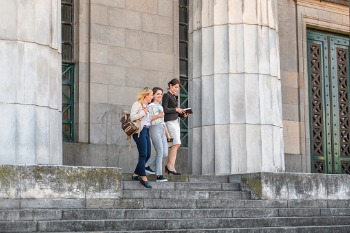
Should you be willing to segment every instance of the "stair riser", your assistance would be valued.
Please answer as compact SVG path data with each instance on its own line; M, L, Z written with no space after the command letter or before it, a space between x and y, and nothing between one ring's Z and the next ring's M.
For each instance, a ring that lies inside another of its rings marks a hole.
M195 190L216 191L240 191L240 187L239 183L181 183L165 182L159 183L155 182L151 182L153 189L172 190L178 190L182 191L187 190ZM122 185L123 190L133 190L137 189L142 190L146 189L138 182L136 181L124 181L123 180Z
M0 221L20 221L43 220L100 220L123 219L187 219L210 218L247 218L282 217L308 217L331 216L350 216L350 208L346 209L318 209L320 208L310 209L306 208L302 209L293 209L261 208L236 208L234 209L169 209L95 209L55 210L4 210L0 211Z
M31 210L21 210L18 209L14 210L0 210L0 221L21 221L42 220L58 220L62 219L62 213L65 211L52 209L52 210L48 209L38 210L37 209Z
M224 199L233 200L246 200L250 198L250 194L246 192L234 191L179 191L157 190L137 190L139 191L131 190L123 190L122 198L140 198L149 199L153 198L172 199L211 199L220 200Z
M211 183L229 183L229 176L204 176L198 175L200 176L195 175L191 175L190 177L189 175L189 182L194 183L198 182L200 183L204 182Z
M323 233L341 233L350 232L350 226L307 226L303 227L277 227L269 228L271 227L262 228L236 229L238 228L212 229L195 229L173 230L157 230L127 231L122 232L135 233L155 233L159 232L178 233L308 233L312 232ZM36 232L38 224L33 222L31 223L21 223L17 222L12 224L0 224L1 232ZM108 233L117 232L121 231L112 230ZM88 226L86 225L81 225L82 229ZM101 225L91 226L92 227L101 227ZM43 232L51 232L49 231L40 231ZM63 230L58 232L64 232Z
M37 222L0 222L0 232L17 232L36 232L37 230Z
M325 226L323 227L298 227L268 228L263 228L255 229L251 228L247 229L207 229L193 230L189 229L183 230L169 230L153 231L155 230L149 231L126 231L129 233L155 233L159 232L164 233L164 232L171 233L308 233L312 232L323 233L341 233L350 232L350 226L338 226L332 227ZM111 233L113 232L108 232Z
M38 227L39 231L101 231L106 230L110 231L121 230L153 230L176 229L205 229L228 228L248 228L294 226L308 226L312 225L321 226L327 226L343 224L344 225L350 225L350 218L346 217L339 217L335 218L329 217L327 218L276 218L254 219L201 219L177 220L173 219L169 220L128 220L106 221L70 221L48 222L38 222Z
M187 176L189 175L184 175L176 176L164 174L167 179L172 182L181 182L200 183L229 183L230 178L231 179L233 184L235 180L226 175L220 176L209 176L193 175ZM122 174L122 181L130 181L132 174L130 173L126 173ZM147 175L149 181L156 181L156 176L154 175Z
M164 173L162 174L167 178L169 182L186 182L186 184L189 180L189 176L187 175L168 175ZM134 174L130 173L125 173L123 174L122 175L122 181L131 181L131 176ZM153 175L147 174L147 177L149 181L156 181L156 175Z
M349 202L341 202L337 203L332 200L324 201L314 200L316 201L309 201L303 204L303 205L292 200L289 201L285 200L278 200L274 201L270 200L224 200L206 199L188 200L172 199L171 201L164 199L130 199L100 198L98 199L29 199L24 199L20 200L16 199L12 200L0 200L1 205L0 209L4 210L9 209L74 209L97 208L109 208L122 209L129 208L133 209L148 208L183 208L198 208L202 209L207 208L286 208L290 209L295 208L350 208ZM155 203L153 207L150 203Z

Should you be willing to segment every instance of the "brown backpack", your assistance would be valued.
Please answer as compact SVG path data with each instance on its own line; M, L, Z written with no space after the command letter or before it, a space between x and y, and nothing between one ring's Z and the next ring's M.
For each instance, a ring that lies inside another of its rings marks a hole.
M137 133L138 129L136 125L130 120L130 114L126 112L124 112L124 114L120 121L122 123L121 125L123 130L127 135L129 137L133 135L135 133Z

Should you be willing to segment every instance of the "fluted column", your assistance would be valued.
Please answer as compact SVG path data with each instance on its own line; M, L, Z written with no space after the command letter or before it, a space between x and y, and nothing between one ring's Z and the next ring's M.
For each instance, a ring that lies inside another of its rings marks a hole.
M56 0L0 0L0 54L0 113L1 117L0 126L0 164L62 164L62 152L61 87L61 0Z
M190 149L192 173L197 174L223 174L284 171L283 133L282 128L281 91L281 83L279 71L279 54L277 16L277 0L195 0L190 2L190 60L194 62L190 68L190 102L195 114L191 117L190 128Z

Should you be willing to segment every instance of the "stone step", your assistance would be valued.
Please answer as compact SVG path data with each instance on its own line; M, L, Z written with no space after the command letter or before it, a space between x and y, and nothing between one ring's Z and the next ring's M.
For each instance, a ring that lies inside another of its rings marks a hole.
M167 178L169 182L189 182L189 176L187 175L168 175L164 174L164 178L165 177ZM131 179L132 173L123 173L122 176L122 181L131 181ZM156 181L156 175L147 175L147 179L150 181Z
M272 227L250 228L231 228L209 229L188 229L180 230L182 229L170 230L164 230L166 229L158 230L151 230L129 231L122 231L125 233L171 233L308 233L312 232L323 233L343 233L350 232L350 226L340 225L333 226L311 226L283 227ZM21 232L39 232L31 229L36 229L36 223L32 223L33 228L27 229L29 228L19 228L18 224L12 224L7 225L12 228L3 228L1 229L3 233L8 232ZM120 231L111 231L99 231L100 233L104 232L113 233L122 232ZM82 231L86 233L92 233L97 231ZM26 223L22 226L31 226ZM50 231L44 232L46 231L41 231L41 233L47 233ZM68 233L68 231L62 231L62 233Z
M1 233L10 232L37 232L37 222L35 221L5 221L0 221L0 231Z
M236 191L240 191L240 184L238 183L201 183L173 182L160 182L162 183L155 182L151 182L152 187L153 189L180 190L195 190L216 191L229 191L227 190ZM138 181L122 181L122 189L126 190L145 189Z
M220 200L224 199L235 200L246 200L250 199L250 192L234 191L200 191L184 190L186 191L178 190L161 190L146 189L142 190L137 190L139 191L131 190L122 190L122 198L126 198L130 199L133 198L152 199L156 198L157 199L183 199L181 200L188 199L209 199Z
M324 216L350 216L350 208L333 209L315 208L230 208L226 209L62 209L37 209L33 210L29 209L3 210L0 211L0 221L6 221L57 220L98 220L121 219L178 219L182 218L186 219L211 218L241 218L286 217L301 217Z
M236 181L232 179L229 175L221 175L217 176L211 175L173 175L163 174L169 181L170 182L180 182L201 183L230 183L231 179L233 183L237 183ZM130 181L131 179L132 173L123 173L122 176L122 181ZM155 181L156 179L156 175L148 175L147 173L147 177L149 181Z
M189 178L189 182L194 183L198 182L203 183L203 182L212 183L229 183L229 176L227 175L216 176L212 175L190 175Z
M309 233L313 232L318 233L343 233L350 232L350 226L339 226L320 226L322 227L317 226L295 227L266 227L257 229L255 228L233 228L211 229L197 229L175 230L167 230L137 231L122 231L128 233L156 233L160 232L171 233Z
M201 209L206 208L350 208L350 200L229 200L199 199L185 200L175 199L170 202L166 199L130 199L126 198L122 199L114 198L91 198L87 199L0 199L0 210L13 209L74 209L97 208L138 209L146 208L157 209L197 208Z
M334 225L339 226L350 226L350 217L339 216L335 217L329 216L331 217L304 217L300 218L296 217L288 218L284 217L274 218L218 218L196 219L149 219L145 220L141 219L129 220L87 220L69 221L65 220L57 221L43 221L21 222L0 222L0 229L4 229L3 232L8 232L10 228L14 232L24 231L31 232L36 231L35 226L35 222L37 225L37 231L42 232L49 232L90 231L136 231L153 230L200 229L209 229L234 228L255 228L259 229L265 227L281 227L330 226ZM26 223L28 227L28 230L23 228Z

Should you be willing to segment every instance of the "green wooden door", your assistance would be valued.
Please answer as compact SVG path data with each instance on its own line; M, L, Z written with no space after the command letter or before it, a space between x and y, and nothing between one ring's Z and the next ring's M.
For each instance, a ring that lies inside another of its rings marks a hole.
M349 103L349 37L309 30L307 34L308 71L309 81L310 139L311 163L312 172L317 173L343 174L344 173L350 174L350 126Z

